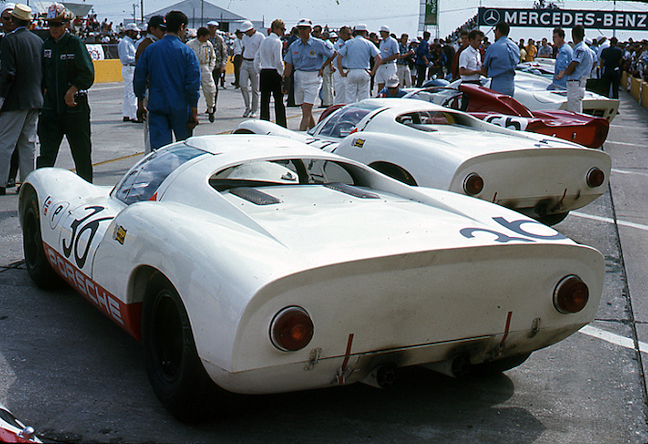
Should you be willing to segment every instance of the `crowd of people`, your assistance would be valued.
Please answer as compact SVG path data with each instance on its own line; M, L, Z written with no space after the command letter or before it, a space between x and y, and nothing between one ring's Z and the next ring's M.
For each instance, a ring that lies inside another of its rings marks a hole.
M457 80L480 84L483 75L491 79L490 88L513 97L515 91L514 75L518 64L548 58L556 60L552 87L567 90L569 110L580 112L588 78L601 79L609 97L617 97L622 70L644 79L648 73L648 41L619 43L616 38L586 40L583 26L574 26L569 43L562 28L553 29L551 43L547 37L536 43L532 38L515 43L509 36L509 24L497 23L492 44L472 18L445 39L432 39L427 31L417 38L393 34L387 25L372 33L363 23L332 29L302 18L289 33L283 20L275 19L268 30L256 30L250 21L241 22L232 35L221 32L215 20L196 30L188 29L188 18L181 10L151 18L144 32L135 23L113 30L111 22L98 22L95 14L79 20L61 4L54 3L45 17L36 19L27 5L6 4L0 18L5 37L0 48L0 194L13 185L19 165L22 179L35 167L54 165L63 135L68 139L78 175L92 182L90 119L87 92L94 80L94 69L81 38L95 32L118 37L118 49L124 83L123 122L144 123L144 138L147 151L155 150L173 141L188 138L198 123L198 100L202 87L210 123L215 121L219 87L224 88L227 62L233 62L235 73L232 85L241 91L243 116L270 120L272 97L277 124L286 127L286 106L298 106L302 112L300 131L314 127L313 107L355 102L371 96L403 97L403 87L421 86L428 81L447 82ZM46 26L50 37L43 41L27 31ZM40 142L40 155L35 159L37 137ZM32 51L17 51L27 44Z

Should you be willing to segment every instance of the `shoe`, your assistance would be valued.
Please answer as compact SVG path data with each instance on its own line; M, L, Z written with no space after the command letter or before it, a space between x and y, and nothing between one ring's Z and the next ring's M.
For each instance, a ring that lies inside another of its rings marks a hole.
M235 89L239 89L240 87L241 86L237 85L236 84Z
M214 118L214 112L212 112L208 113L210 124L211 123L213 123L215 119Z
M143 120L139 120L131 119L132 124L133 123L137 123L139 124L143 123Z
M242 116L243 118L244 116L244 118L249 116L251 114L251 110L246 109Z
M235 82L231 82L231 85L237 87L238 87L238 84Z
M253 111L249 113L248 117L253 119L257 117L257 112Z
M131 119L128 117L123 117L123 122L129 122Z
M9 178L6 185L6 188L12 188L16 186L16 183L15 178Z

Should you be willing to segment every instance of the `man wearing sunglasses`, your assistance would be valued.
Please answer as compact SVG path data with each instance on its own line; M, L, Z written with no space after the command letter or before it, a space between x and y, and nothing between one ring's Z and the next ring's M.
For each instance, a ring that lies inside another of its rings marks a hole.
M50 37L46 39L43 45L43 73L44 103L38 127L38 133L41 146L37 164L37 168L54 166L63 136L68 139L77 174L88 182L92 182L93 177L91 158L90 112L87 93L94 81L94 71L93 64L85 45L79 38L66 31L74 15L61 4L55 3L49 7L46 20L49 25Z
M0 67L0 195L4 195L10 168L10 160L15 148L20 152L20 173L23 180L34 168L34 161L36 146L36 128L38 117L38 110L43 106L43 99L40 88L41 84L41 62L42 40L28 30L31 19L31 7L18 3L11 12L4 10L1 16L6 34L1 44Z

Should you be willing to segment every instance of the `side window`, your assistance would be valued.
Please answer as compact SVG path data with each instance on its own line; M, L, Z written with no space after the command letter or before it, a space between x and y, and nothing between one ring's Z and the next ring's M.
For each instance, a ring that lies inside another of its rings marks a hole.
M319 134L321 136L338 138L342 138L348 136L358 123L368 114L373 110L371 109L364 109L353 107L349 108L345 108L338 112L326 122Z
M129 172L117 185L113 191L113 195L118 199L129 205L129 204L150 199L164 180L176 169L181 165L190 160L207 152L183 145L178 145L165 149L161 149L153 153L145 158L133 167Z

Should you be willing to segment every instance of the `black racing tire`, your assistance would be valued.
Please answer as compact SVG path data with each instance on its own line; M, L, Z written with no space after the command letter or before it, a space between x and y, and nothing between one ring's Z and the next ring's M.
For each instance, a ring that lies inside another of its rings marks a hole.
M33 191L27 198L24 207L22 218L23 249L25 260L25 264L29 275L33 282L40 288L44 290L54 290L59 289L65 286L65 282L54 270L51 266L45 253L42 240L40 221L40 213L37 196Z
M398 166L390 163L380 162L376 162L369 165L369 166L383 174L411 186L417 186L416 180L412 176L409 172Z
M525 354L519 354L488 362L478 364L471 366L471 373L475 376L488 376L502 373L518 366L525 362L531 354L527 353Z
M561 222L568 216L569 212L566 212L562 213L558 213L549 215L545 215L538 218L537 220L542 223L548 226L552 226Z
M160 401L178 420L189 423L201 422L212 418L215 414L214 406L221 395L227 393L216 385L211 379L204 368L197 352L189 319L181 298L171 283L158 274L148 286L143 304L142 321L142 341L145 365L151 386Z

